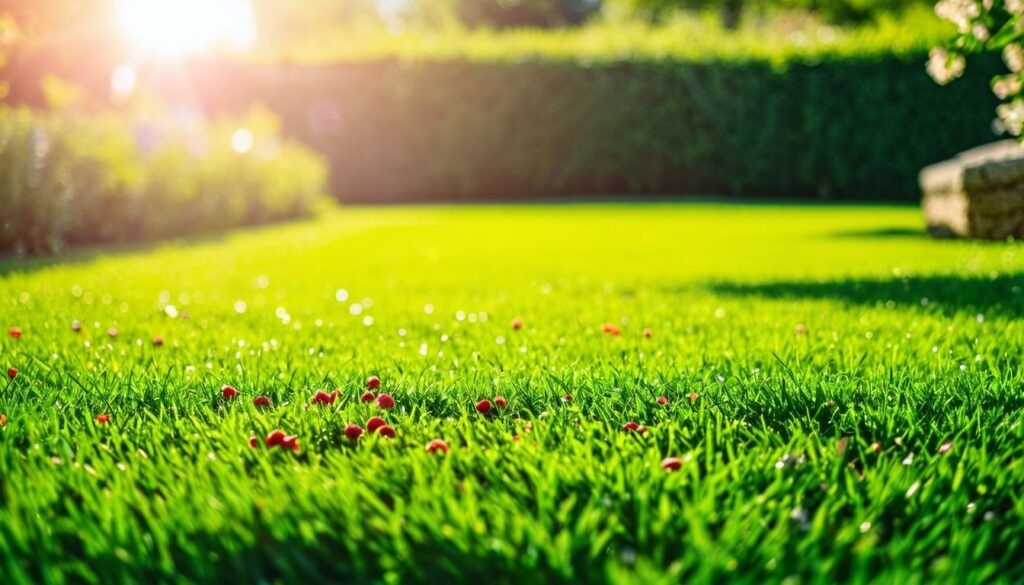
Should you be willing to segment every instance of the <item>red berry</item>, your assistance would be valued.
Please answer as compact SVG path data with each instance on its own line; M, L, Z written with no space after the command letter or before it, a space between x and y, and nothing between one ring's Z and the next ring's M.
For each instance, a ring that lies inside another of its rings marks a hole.
M19 375L19 371L15 368L10 366L7 370L7 372L8 376L12 379Z
M348 424L344 430L344 433L346 437L355 442L363 433L363 428L356 424Z
M498 407L503 409L507 407L507 402L505 397L499 395L494 398L494 402Z
M271 407L271 402L269 398L261 395L255 398L253 402L254 406L259 407Z
M367 388L372 389L377 389L380 385L380 379L376 376L372 376L367 379L366 384Z
M643 336L646 338L651 338L653 334L653 330L649 328L645 328L643 331Z
M639 424L634 421L629 421L623 425L622 429L625 431L637 431L639 428Z
M251 448L257 448L258 446L258 438L256 435L252 435L249 440L249 444Z
M109 422L111 417L107 414L101 414L96 417L96 422L99 424L105 424Z
M378 434L388 438L395 438L396 434L395 430L390 426L385 424L381 426L376 430Z
M658 397L656 401L660 405L665 405L669 402L668 401L667 397L662 395Z
M521 318L517 317L518 318L514 318L511 322L511 326L513 330L518 330L522 329L523 325L523 321Z
M11 327L9 330L9 334L12 338L16 339L20 339L22 335L22 332L20 328L16 327Z
M395 407L395 401L393 397L387 394L381 394L376 398L376 402L379 407L386 410Z
M113 338L117 337L118 333L118 330L114 327L112 327L108 329L107 333L109 337Z
M76 320L72 321L71 326L72 331L77 333L80 332L82 328L82 324L80 320Z
M322 390L317 390L313 398L313 402L322 404L327 405L333 404L339 395L339 392L336 390L330 393L328 393Z
M371 433L375 432L382 427L387 426L385 421L380 417L375 416L366 421L366 430Z
M224 399L229 399L233 398L240 393L233 387L229 385L224 385L222 388L222 395Z
M570 402L574 399L573 398L570 394L566 394L561 398L562 402L566 402L566 403Z
M449 448L447 444L444 440L439 439L435 439L430 441L426 447L427 452L433 454L439 451L443 453L449 453Z
M281 444L281 448L291 449L295 451L299 451L299 446L297 440L297 436L286 436L282 439Z
M361 396L361 400L364 402L373 402L376 398L373 392L369 391L365 391Z
M153 338L153 345L158 347L163 345L165 340L161 337L158 336Z
M682 464L681 460L675 457L669 457L662 460L660 468L671 471L675 471L681 468Z
M266 436L265 442L268 447L273 447L282 444L286 436L284 432L280 430L274 430Z
M489 413L492 407L492 403L488 399L484 399L475 404L475 409L481 414L485 415Z

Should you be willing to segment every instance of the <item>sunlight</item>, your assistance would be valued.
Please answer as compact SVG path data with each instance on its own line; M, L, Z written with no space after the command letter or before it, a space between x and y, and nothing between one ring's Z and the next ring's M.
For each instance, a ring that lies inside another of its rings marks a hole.
M125 36L134 44L145 51L162 57L176 57L217 46L227 46L240 49L250 47L256 40L256 24L254 12L249 0L118 0L118 19Z

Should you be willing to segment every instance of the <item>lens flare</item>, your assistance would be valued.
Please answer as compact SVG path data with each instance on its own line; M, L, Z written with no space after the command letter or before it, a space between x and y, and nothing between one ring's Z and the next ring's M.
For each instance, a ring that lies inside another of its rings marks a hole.
M249 0L118 0L117 13L119 23L126 38L133 44L148 53L164 57L177 57L215 47L249 48L254 44L257 34L255 14Z

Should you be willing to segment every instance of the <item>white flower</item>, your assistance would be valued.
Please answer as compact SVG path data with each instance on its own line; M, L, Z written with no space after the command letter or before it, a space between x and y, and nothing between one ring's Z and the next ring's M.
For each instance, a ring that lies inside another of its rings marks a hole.
M1005 126L1007 132L1015 136L1020 136L1024 127L1024 102L1016 100L1010 103L1001 105L997 107L997 114Z
M944 85L959 77L963 74L966 63L964 57L958 54L950 55L950 53L941 47L936 47L931 50L927 68L928 73L939 85Z
M1024 67L1024 49L1018 43L1011 43L1005 47L1002 54L1004 62L1012 72L1020 72ZM1024 0L1019 1L1024 2Z
M970 28L971 22L981 15L981 8L975 0L941 0L936 4L935 9L936 15L955 24L961 33L966 33Z

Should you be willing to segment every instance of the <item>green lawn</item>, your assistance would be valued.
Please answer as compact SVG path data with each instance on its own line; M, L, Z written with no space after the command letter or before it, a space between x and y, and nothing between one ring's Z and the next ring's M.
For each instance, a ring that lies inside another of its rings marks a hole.
M0 366L21 370L0 388L0 579L5 583L209 581L262 582L489 582L803 582L1020 582L1024 577L1024 377L1018 367L1024 344L1024 250L1018 244L935 241L921 235L919 211L908 207L649 205L344 209L319 220L173 245L0 264ZM394 440L366 433L353 444L342 430L379 413L397 431ZM359 399L371 374L398 404L387 412ZM276 428L297 436L301 451L248 445ZM478 399L506 396L508 408L486 417L473 410ZM319 388L341 390L334 405L310 404ZM435 438L448 442L448 455L430 455L424 447ZM646 435L621 430L631 420L649 427ZM659 467L666 456L682 460L675 473ZM220 397L224 383L241 392L229 402ZM257 394L269 397L271 408L254 407ZM621 336L601 332L606 323L621 328Z

